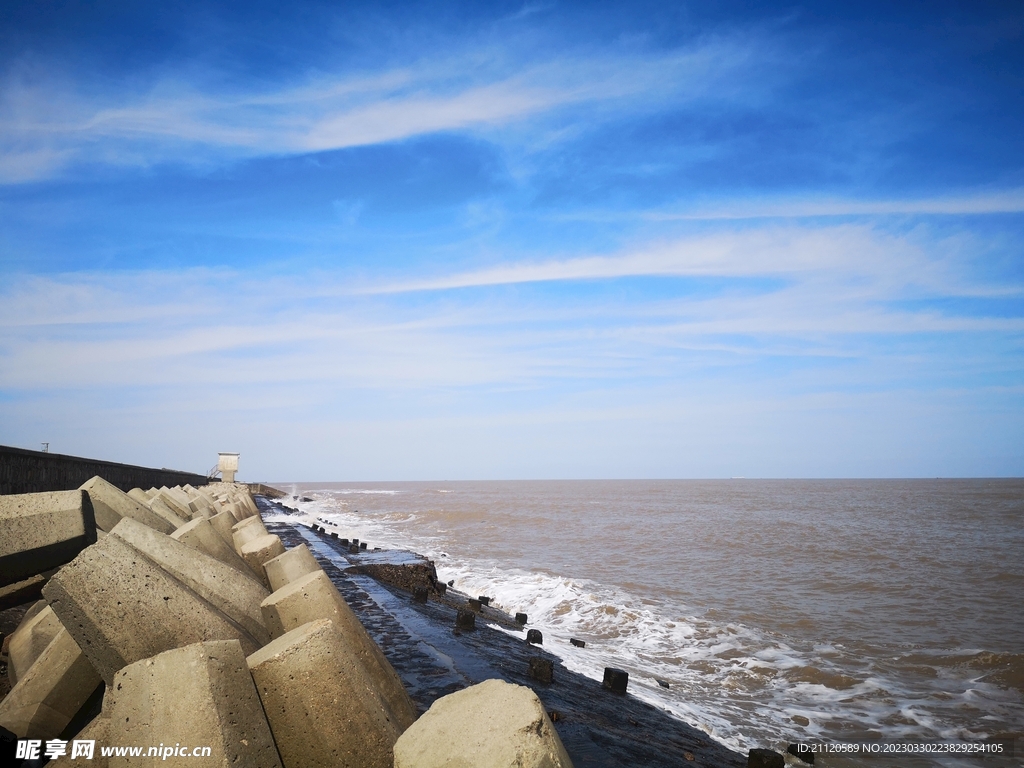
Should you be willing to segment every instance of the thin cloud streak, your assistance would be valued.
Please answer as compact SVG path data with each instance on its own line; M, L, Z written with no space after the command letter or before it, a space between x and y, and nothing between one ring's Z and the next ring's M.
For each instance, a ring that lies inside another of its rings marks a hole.
M916 197L868 200L850 198L802 199L783 198L756 200L735 199L724 203L700 203L653 210L592 210L562 213L549 217L558 221L620 221L662 223L670 222L739 221L765 219L799 219L894 216L962 216L1024 213L1024 188L1003 189L927 198Z
M760 201L754 202L733 202L721 207L698 207L691 211L641 212L638 217L650 221L686 221L737 220L771 218L806 218L860 216L909 215L961 216L1024 212L1024 189L1019 188L994 192L932 198L917 198L882 200L861 200L845 199Z
M545 282L585 281L638 277L723 278L787 278L812 279L814 275L832 275L836 280L868 279L874 298L915 286L929 293L947 296L1015 296L1024 292L1024 286L1011 284L985 284L969 277L963 265L930 254L910 238L884 234L871 227L848 225L822 228L766 227L751 231L684 238L604 256L584 256L535 262L518 262L438 277L361 288L360 294L391 294L450 290Z
M1003 346L1024 334L1024 317L987 315L983 306L958 312L929 302L960 296L999 296L999 287L967 279L967 268L942 248L847 225L815 231L765 231L695 242L708 246L693 253L675 243L634 256L528 266L514 264L397 290L358 295L343 278L318 275L316 292L309 289L309 275L275 279L275 305L289 308L279 313L264 302L267 282L259 276L197 270L172 273L103 273L17 278L0 291L0 391L69 388L64 371L76 370L74 386L158 386L169 381L187 381L195 385L320 382L343 388L375 388L384 391L457 387L543 387L553 382L674 376L681 365L695 374L726 359L873 357L860 339L873 335L876 344L922 333L941 339L940 350L957 346L954 337L986 337ZM725 276L723 287L672 298L646 301L567 295L531 298L465 292L405 299L408 291L513 284L542 279L577 280L665 272ZM742 277L779 274L786 279L750 286ZM942 352L927 352L928 364L946 366ZM906 301L925 301L914 309Z
M0 98L0 184L44 179L77 160L127 165L143 165L170 160L192 162L197 149L204 150L200 158L299 154L389 142L442 131L490 130L584 104L589 105L591 120L602 103L620 108L625 100L633 111L651 109L667 101L692 99L712 93L715 86L747 65L752 53L728 42L715 41L696 48L657 55L613 55L600 58L570 57L539 63L524 63L512 72L497 72L479 66L479 56L471 53L450 61L356 77L326 77L310 83L261 92L219 93L172 79L159 82L145 95L110 94L100 99L84 99L73 85L30 84L9 75Z

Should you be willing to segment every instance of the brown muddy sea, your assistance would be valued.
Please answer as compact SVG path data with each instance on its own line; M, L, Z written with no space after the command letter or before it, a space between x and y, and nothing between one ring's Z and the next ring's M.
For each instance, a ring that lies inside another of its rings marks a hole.
M485 594L508 612L525 611L569 669L600 679L604 666L619 666L630 672L630 691L740 750L802 740L842 742L975 740L1024 734L1024 480L880 480L567 481L280 483L276 486L313 501L289 503L338 525L338 531L381 547L407 547L435 559L439 577L469 594ZM568 645L570 636L587 641L584 650ZM966 766L975 761L959 759L948 764Z

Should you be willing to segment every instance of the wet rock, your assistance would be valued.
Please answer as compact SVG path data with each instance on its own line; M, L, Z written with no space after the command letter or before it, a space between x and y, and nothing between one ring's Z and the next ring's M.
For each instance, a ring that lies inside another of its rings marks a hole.
M668 689L670 688L670 683L666 681L659 679L657 679L659 686L663 688Z
M366 560L361 559L360 564L346 569L346 573L359 573L367 575L377 580L413 593L417 587L431 588L437 581L436 571L432 563L424 558L407 558L403 561L394 559L375 554L365 553ZM390 553L384 552L385 556Z
M584 648L586 644L585 641L574 638L570 638L570 644L576 647L580 648Z

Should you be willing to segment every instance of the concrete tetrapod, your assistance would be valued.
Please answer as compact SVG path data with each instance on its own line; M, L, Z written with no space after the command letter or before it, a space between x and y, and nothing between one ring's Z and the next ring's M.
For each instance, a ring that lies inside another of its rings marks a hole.
M394 743L402 731L374 684L330 620L321 620L305 624L283 635L248 657L247 661L285 768L392 768Z
M226 511L222 511L208 519L210 523L225 542L234 549L232 528L237 523L232 515Z
M8 678L13 686L28 670L49 644L63 628L58 618L51 608L43 602L44 607L31 615L27 614L18 627L11 635L8 644Z
M279 537L272 533L249 540L241 549L239 554L251 569L259 573L265 584L269 585L264 566L266 562L286 552L285 548Z
M6 586L71 561L85 548L97 540L93 508L89 497L84 491L76 490L0 496L0 528L3 532L0 542L0 586Z
M153 497L149 502L149 506L152 511L166 520L176 529L186 524L188 520L181 517L159 497Z
M236 550L240 555L243 546L254 539L269 534L263 523L261 517L255 516L236 523L232 528L232 541Z
M88 763L89 768L109 768L109 758L102 755L101 749L95 748L98 745L106 745L110 743L108 734L109 734L110 717L102 714L92 719L78 734L73 737L74 740L91 740L95 741L92 760ZM82 766L81 756L71 757L74 749L73 742L68 744L66 754L53 760L46 765L50 766Z
M253 572L241 557L217 532L208 518L198 517L170 534L172 538L203 552L234 568L250 578L254 576Z
M291 582L309 574L321 570L320 566L314 558L306 544L301 544L264 563L264 567L271 590L275 591Z
M172 507L177 506L190 520L194 513L194 510L191 505L189 496L179 487L161 488L161 493L168 503L173 502Z
M37 601L41 598L41 589L52 574L56 572L57 568L53 568L31 576L25 579L0 587L0 612L16 607ZM101 534L98 530L97 535Z
M416 708L396 672L322 569L289 583L269 596L261 606L265 624L273 637L277 638L311 621L322 619L332 620L347 649L360 663L395 717L399 727L403 730L413 723L417 716Z
M170 537L155 532L131 520L123 520L110 534L119 537L243 628L261 645L272 639L263 622L260 605L270 594L262 584L248 577L240 578L237 570L206 554Z
M110 717L108 740L114 744L162 745L166 749L185 748L187 757L192 758L192 748L210 747L211 755L200 760L202 765L280 768L281 762L242 650L237 640L198 643L167 651L129 665L117 673L103 704ZM112 756L109 766L136 765L142 761ZM167 756L158 756L145 762L159 765ZM170 765L185 762L171 760Z
M183 503L169 492L169 489L161 488L158 492L153 501L159 500L173 511L176 516L186 522L191 519L191 510L188 508L187 503Z
M101 530L108 532L124 517L129 517L163 533L170 534L174 529L170 522L99 476L95 476L79 487L88 493L93 506L97 527Z
M101 682L99 675L66 629L62 629L4 699L0 703L0 725L23 738L53 738L63 730Z
M44 597L105 681L110 684L116 672L128 664L170 649L202 641L236 639L240 641L244 652L250 653L261 645L250 633L116 535L108 535L55 574L43 590ZM188 547L165 537L168 541L184 548Z
M227 508L235 517L237 521L241 522L252 516L249 510L237 501L231 501L227 503Z
M142 504L148 506L149 504L150 498L149 494L138 487L130 489L127 493L130 497Z
M540 701L530 688L492 679L440 698L400 737L395 746L394 768L507 768L571 768L572 763Z

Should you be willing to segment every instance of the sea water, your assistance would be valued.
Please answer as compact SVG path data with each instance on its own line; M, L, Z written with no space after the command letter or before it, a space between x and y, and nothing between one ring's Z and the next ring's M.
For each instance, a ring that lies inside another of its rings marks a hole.
M736 749L783 745L792 741L942 741L1021 737L1024 710L1024 480L757 481L553 481L281 484L313 501L295 503L306 512L337 523L340 536L357 537L373 546L411 548L435 560L439 578L470 595L489 595L497 608L528 614L530 626L543 630L546 650L558 654L569 669L599 679L606 665L629 671L631 693L669 711ZM569 645L570 636L587 642L583 649Z

